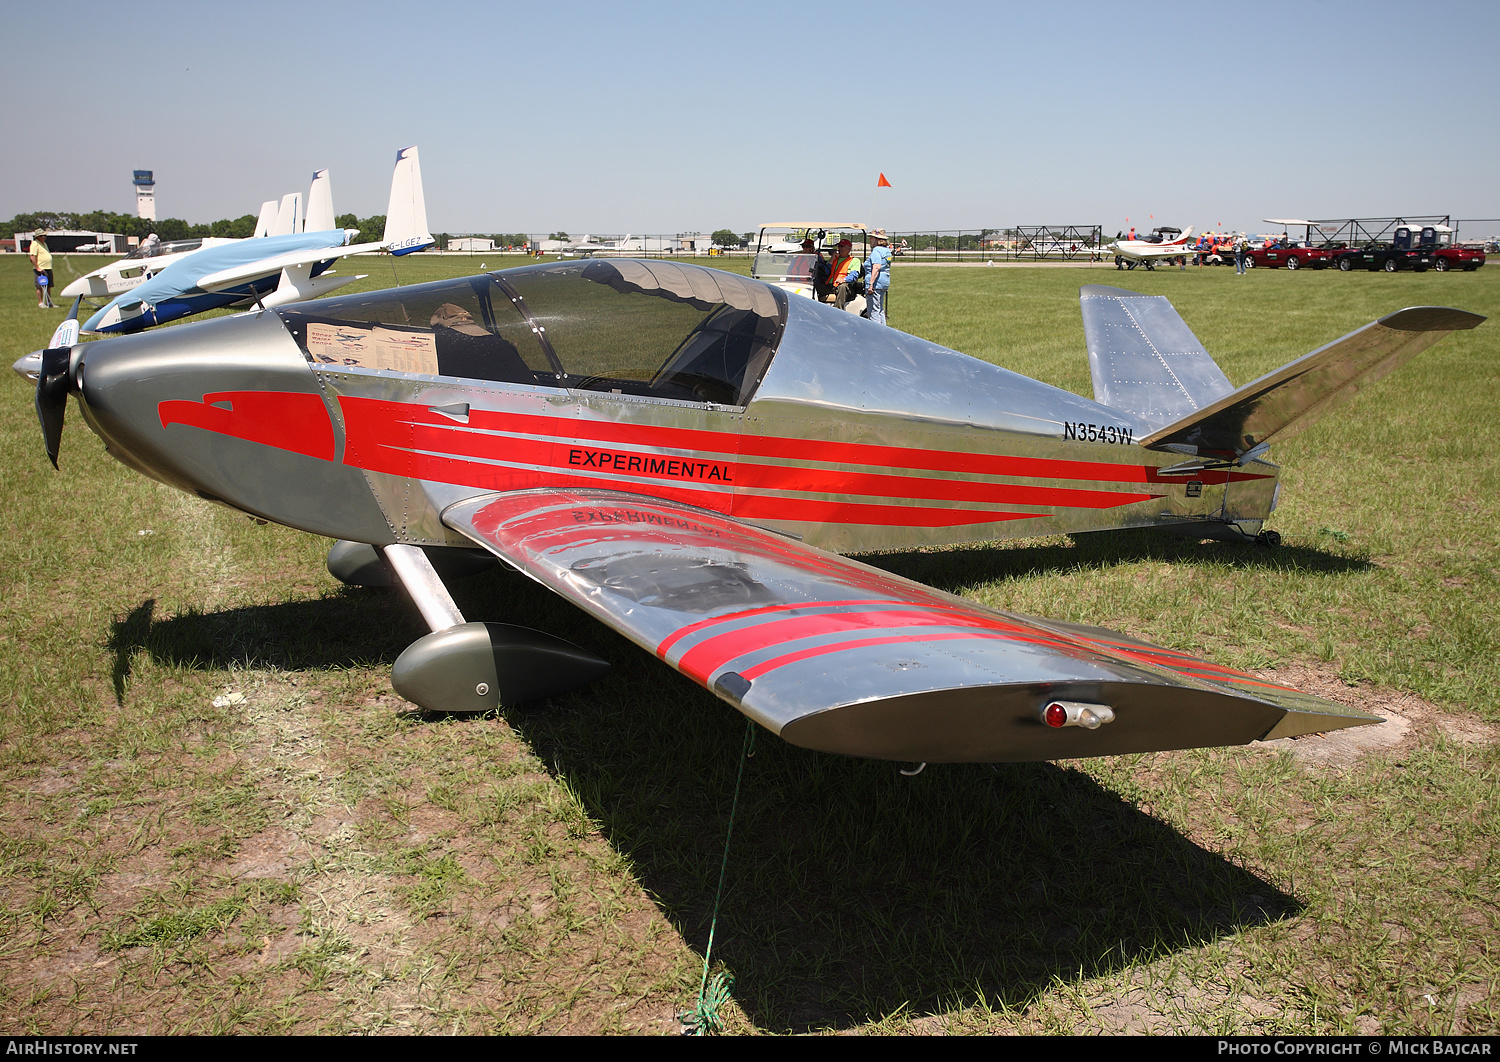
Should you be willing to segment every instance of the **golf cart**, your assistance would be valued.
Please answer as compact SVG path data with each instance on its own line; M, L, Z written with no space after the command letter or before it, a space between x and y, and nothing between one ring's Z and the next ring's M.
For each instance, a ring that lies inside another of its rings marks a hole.
M811 223L767 223L760 226L751 271L751 277L772 284L794 294L814 299L814 272L820 253L827 257L833 254L840 240L850 239L853 253L863 261L867 258L871 247L867 224L853 222L841 223L815 222ZM845 309L859 316L865 308L865 298L861 295L847 301ZM803 242L809 239L813 241L815 254L803 253Z

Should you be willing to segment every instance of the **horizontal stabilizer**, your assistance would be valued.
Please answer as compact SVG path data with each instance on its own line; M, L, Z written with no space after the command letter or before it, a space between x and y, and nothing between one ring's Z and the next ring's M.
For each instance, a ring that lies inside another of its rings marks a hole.
M1233 390L1231 383L1165 297L1144 295L1104 285L1086 285L1079 291L1095 399L1106 406L1135 414L1161 427L1202 409Z
M649 498L599 490L540 490L486 495L457 503L443 512L443 522L652 653L783 739L820 751L893 760L944 762L994 762L1059 759L1231 744L1358 725L1377 720L1261 678L1111 632L999 612L710 512ZM1110 711L1105 725L1063 725L1043 719L1055 700Z
M1330 410L1352 399L1364 387L1378 380L1453 331L1471 329L1486 319L1482 316L1457 309L1427 306L1404 309L1371 323L1268 374L1140 440L1141 446L1240 454L1290 438L1316 423Z

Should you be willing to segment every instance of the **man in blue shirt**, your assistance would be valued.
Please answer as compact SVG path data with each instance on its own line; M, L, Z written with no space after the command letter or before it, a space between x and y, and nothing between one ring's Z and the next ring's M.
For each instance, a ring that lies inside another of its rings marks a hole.
M890 283L891 253L885 229L876 229L870 234L875 246L867 258L862 271L866 277L867 316L869 320L883 325L887 324L886 313L886 298Z

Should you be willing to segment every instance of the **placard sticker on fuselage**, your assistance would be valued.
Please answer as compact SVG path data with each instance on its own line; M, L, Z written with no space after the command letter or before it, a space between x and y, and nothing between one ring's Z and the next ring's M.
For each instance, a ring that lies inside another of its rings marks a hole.
M392 370L408 373L436 375L438 370L435 336L426 332L408 332L378 327L372 328L316 322L310 322L307 327L307 349L319 363Z

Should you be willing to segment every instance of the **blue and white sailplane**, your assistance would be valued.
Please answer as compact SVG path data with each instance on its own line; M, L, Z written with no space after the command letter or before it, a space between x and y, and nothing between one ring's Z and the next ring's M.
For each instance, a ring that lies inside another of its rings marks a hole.
M396 256L417 251L435 242L428 228L416 146L397 152L384 237L376 243L348 244L357 231L335 228L261 237L200 251L176 262L133 289L118 296L87 320L82 330L97 333L131 333L211 309L254 301L270 307L321 297L359 278L333 275L329 268L341 257L364 252L385 250Z

